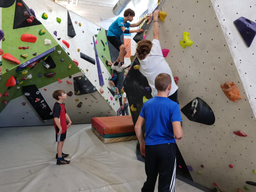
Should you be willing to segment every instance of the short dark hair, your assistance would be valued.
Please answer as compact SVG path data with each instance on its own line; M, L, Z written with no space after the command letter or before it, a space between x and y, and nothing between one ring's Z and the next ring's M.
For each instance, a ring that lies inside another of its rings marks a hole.
M62 96L63 92L64 93L66 92L63 90L57 90L53 92L52 97L57 100L59 100L59 98L57 97Z
M124 17L127 17L129 15L134 17L135 15L135 13L132 9L128 8L130 9L126 9L124 13Z
M157 90L158 91L165 91L172 82L171 76L169 74L165 73L160 73L155 79L155 87Z
M152 46L152 42L149 40L144 39L146 40L142 40L138 42L136 50L138 58L141 60L145 59L148 54L150 53Z

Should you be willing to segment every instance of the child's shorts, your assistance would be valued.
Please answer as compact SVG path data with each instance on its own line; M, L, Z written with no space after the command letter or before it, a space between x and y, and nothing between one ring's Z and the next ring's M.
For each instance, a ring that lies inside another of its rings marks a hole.
M108 41L119 51L120 51L119 48L123 43L122 44L121 40L114 36L107 36Z
M65 140L66 139L66 135L67 131L66 132L59 135L56 134L56 142L61 142Z

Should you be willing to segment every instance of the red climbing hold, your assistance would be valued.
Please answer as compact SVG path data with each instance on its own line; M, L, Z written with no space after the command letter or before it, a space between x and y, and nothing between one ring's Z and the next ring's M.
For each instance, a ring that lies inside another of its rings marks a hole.
M0 93L0 99L2 97L2 93Z
M48 90L44 88L45 92L46 91Z
M72 84L72 82L66 81L68 84Z
M78 67L79 64L77 60L73 59L73 61Z
M6 85L7 87L11 87L16 85L16 81L14 77L12 75L7 82Z
M7 91L2 95L5 96L9 97L9 92Z
M25 106L26 104L26 102L22 102L22 105Z
M231 168L233 168L233 165L231 164L228 166Z
M10 54L9 53L5 53L2 57L4 59L14 62L18 64L20 64L20 61L16 58Z
M4 103L6 106L8 104L6 100L3 100L2 103Z
M239 131L234 131L233 133L238 136L243 137L247 137L247 134L243 133L245 132Z
M17 3L17 6L21 6L20 7L24 5L21 3Z
M162 53L164 58L166 58L169 52L169 49L162 49Z
M24 76L21 80L23 81L27 79L25 78Z
M218 186L218 184L214 182L213 184L216 186Z
M44 76L48 78L54 77L53 76L57 73L53 72L48 72L50 73L44 73Z
M204 168L204 166L205 165L201 164L201 168Z
M19 47L19 49L24 49L22 50L29 49L29 46L25 47L24 45L23 47Z
M21 41L25 42L29 42L34 43L37 41L37 37L35 35L29 34L23 34L21 37Z
M67 41L63 40L62 41L67 47L68 49L70 46L70 45Z
M62 83L62 79L61 81L58 77L57 80L60 82L58 83Z
M179 168L182 169L182 166L180 165L179 164Z
M179 78L178 77L174 77L174 80L177 85Z
M32 23L34 21L32 19L28 19L26 20L28 23Z
M36 98L35 102L39 102L41 100L38 98Z

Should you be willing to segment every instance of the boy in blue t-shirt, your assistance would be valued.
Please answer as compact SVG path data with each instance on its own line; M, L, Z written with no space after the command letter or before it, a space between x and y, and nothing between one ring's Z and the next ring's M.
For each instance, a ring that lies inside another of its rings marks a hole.
M135 12L131 9L126 9L124 13L124 17L118 17L110 26L107 33L107 38L111 43L119 52L119 56L115 62L112 62L116 64L110 68L117 71L118 72L122 72L122 70L130 66L130 64L128 64L124 65L124 56L125 56L127 52L125 47L122 42L121 43L120 36L124 33L131 33L136 32L140 33L143 32L143 29L129 30L125 28L134 27L138 27L145 19L149 19L151 22L151 16L147 16L142 19L138 22L134 24L130 24L130 23L135 15Z
M160 192L168 192L166 191L174 192L175 188L176 166L176 140L174 139L180 140L183 135L183 131L181 127L181 122L182 122L180 110L179 105L175 102L169 99L168 96L171 90L171 85L172 81L170 75L165 73L160 73L155 79L155 87L157 90L157 96L145 102L143 106L135 126L135 132L140 144L140 150L142 155L145 156L145 168L147 179L141 191L144 192L153 192L155 187L155 183L159 173L159 177L158 190ZM142 131L142 127L145 121L146 123L145 140L144 142Z

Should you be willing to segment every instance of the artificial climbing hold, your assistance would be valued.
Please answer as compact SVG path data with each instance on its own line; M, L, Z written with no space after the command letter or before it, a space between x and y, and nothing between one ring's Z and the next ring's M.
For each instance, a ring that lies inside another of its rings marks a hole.
M26 54L21 54L20 56L23 58L27 58L29 56Z
M179 79L178 77L174 77L174 80L176 84L178 83Z
M216 186L218 186L218 184L216 182L212 183Z
M66 94L70 97L74 94L72 93L74 92L70 91Z
M102 95L104 92L103 88L99 88L101 89L99 90Z
M22 7L24 5L21 3L17 3L17 7L18 6Z
M1 48L0 51L0 56L4 54L4 52Z
M244 186L245 191L246 190L250 190L250 188L246 186Z
M24 49L22 50L29 49L29 46L25 47L24 45L23 47L19 47L19 49Z
M37 52L35 52L34 51L33 56L36 56L37 54Z
M39 34L40 36L45 34L46 33L44 29L41 29L39 32Z
M159 19L163 22L165 22L165 18L167 15L167 13L160 11L159 14Z
M8 104L6 100L3 100L2 103L6 105Z
M250 181L246 181L247 184L254 186L256 186L256 182Z
M48 15L45 13L43 13L42 16L42 18L46 20L47 18L48 20Z
M72 64L70 64L68 68L71 69L72 68Z
M82 24L80 22L79 24L80 28Z
M151 91L151 87L150 86L146 86L148 87L145 87L145 90L149 92Z
M58 77L57 79L59 83L62 83L62 79L61 81Z
M243 137L247 137L247 134L243 133L245 132L239 131L234 131L233 133L238 136Z
M72 82L68 81L66 81L68 85L69 84L74 84Z
M61 19L57 17L56 20L59 24L61 23Z
M32 79L33 75L32 77L32 74L30 74L25 78L28 79Z
M51 78L55 75L57 74L54 72L47 72L49 73L44 73L44 76L48 78Z
M204 165L202 164L199 166L202 168L204 168Z
M162 53L164 58L166 58L169 52L169 49L162 49Z
M182 48L183 46L184 50L188 45L190 47L193 43L194 42L190 40L189 36L189 32L183 32L183 39L180 41L179 42Z
M70 45L67 41L63 40L62 41L66 46L68 49L70 46Z
M64 62L64 59L62 58L59 60L62 62Z
M45 45L51 45L51 40L49 39L45 39Z
M239 188L238 187L237 192L244 192Z
M78 47L77 51L80 52L80 49Z
M22 102L22 105L25 106L26 104L26 102Z
M81 102L79 102L77 106L79 108L81 108L83 103Z
M3 39L5 34L4 33L1 29L0 32L0 40L2 40Z
M233 165L231 164L228 166L231 168L233 168Z
M29 34L23 34L21 37L21 41L26 42L35 43L37 41L37 37L35 35Z
M227 96L229 100L236 102L243 97L240 96L240 92L238 88L239 87L237 87L235 82L229 83L231 82L226 82L225 84L221 85L222 90L226 96Z
M61 54L61 50L57 51L58 54L60 55Z
M16 58L10 54L9 53L5 53L2 57L4 59L11 61L15 63L20 64L20 61Z
M3 94L3 96L9 97L9 92L7 91Z
M28 17L29 15L28 11L24 11L24 17Z
M134 70L140 70L140 65L136 65L132 68L134 68Z
M73 59L73 61L78 67L79 64L77 60Z
M54 34L56 37L57 35L57 31L55 29Z
M147 101L149 100L144 96L143 97L143 104Z
M188 165L187 167L189 171L193 171L193 170L192 166L190 166Z
M16 81L14 77L12 75L7 82L6 85L7 87L11 87L16 85Z
M137 111L137 107L136 109L133 104L132 104L130 108L132 112L133 110L133 112Z

